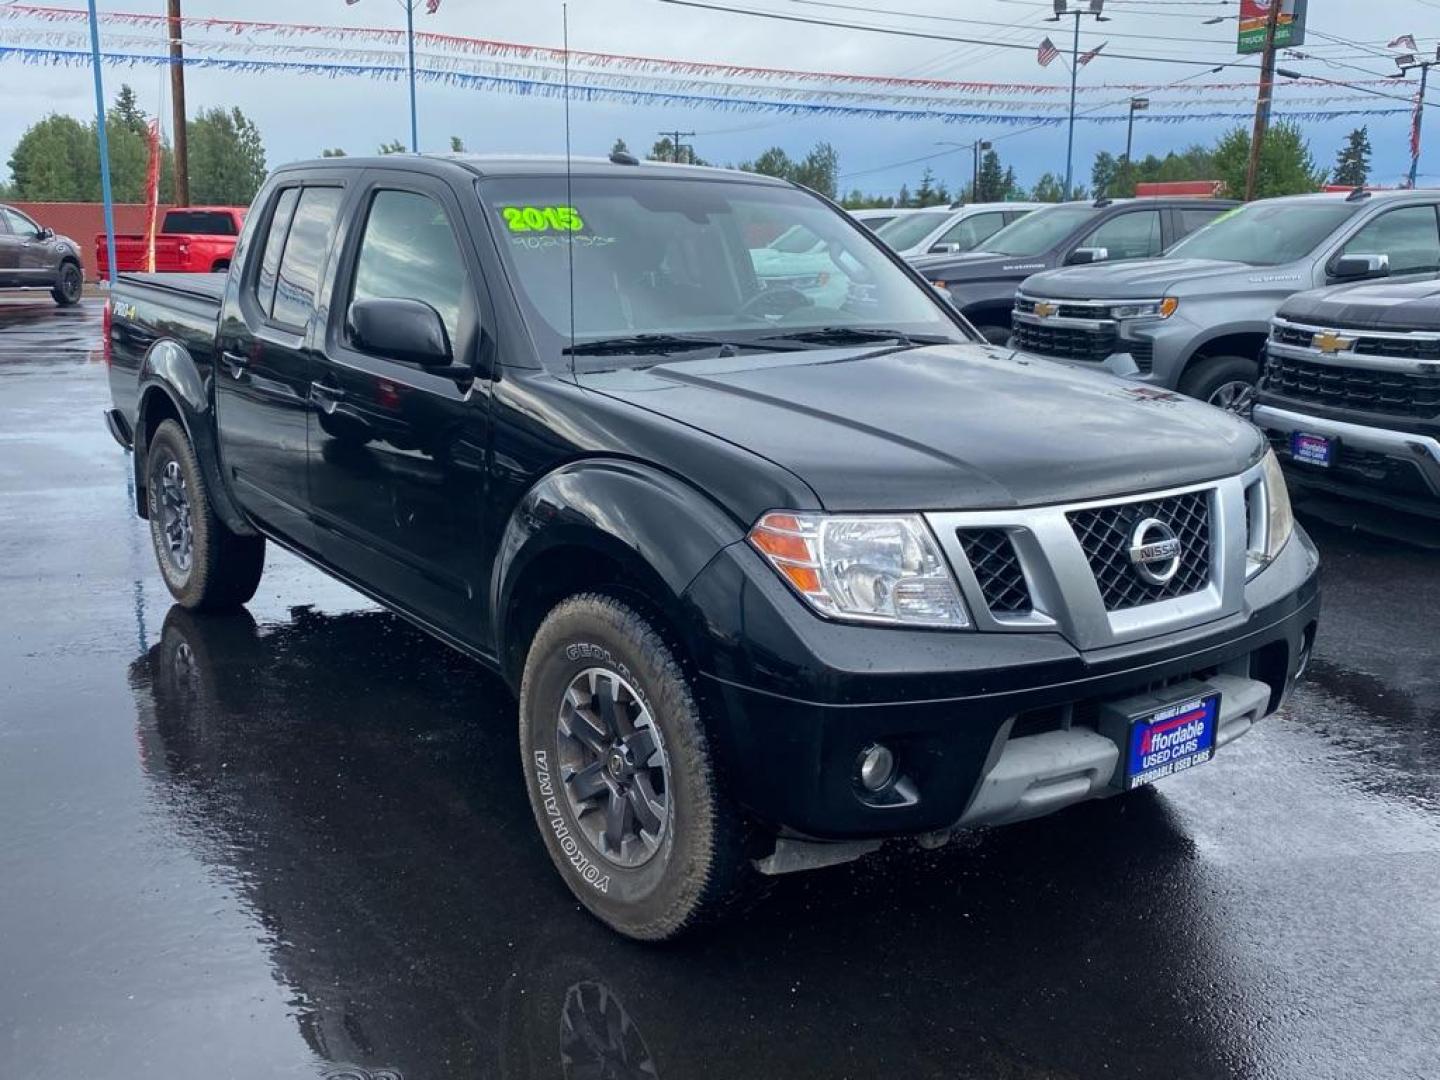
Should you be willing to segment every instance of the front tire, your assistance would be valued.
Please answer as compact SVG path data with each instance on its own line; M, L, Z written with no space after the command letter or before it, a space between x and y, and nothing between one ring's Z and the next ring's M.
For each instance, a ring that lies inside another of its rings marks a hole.
M83 292L83 276L79 266L73 262L67 261L62 263L56 283L52 290L52 297L60 307L69 307L78 304Z
M1182 392L1223 410L1248 419L1253 406L1259 374L1258 366L1254 360L1243 356L1230 355L1210 357L1195 363L1182 380L1180 386Z
M238 535L227 528L215 514L199 462L181 425L173 420L162 421L148 447L146 465L148 515L153 546L163 578L174 599L185 608L200 611L222 611L235 609L254 597L263 570L265 546L263 537Z
M976 328L985 341L991 344L1002 346L1008 345L1012 332L1010 327L993 324L985 324L976 326Z
M617 597L589 592L565 600L550 612L537 632L527 657L520 694L520 747L531 806L549 854L569 888L589 911L621 934L640 940L663 941L718 919L749 891L753 871L745 857L742 816L722 789L691 680L679 658L678 650L657 623Z

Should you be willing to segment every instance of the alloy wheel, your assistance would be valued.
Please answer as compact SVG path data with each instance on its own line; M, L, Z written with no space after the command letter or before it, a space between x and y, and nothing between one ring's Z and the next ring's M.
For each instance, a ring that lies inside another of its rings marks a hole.
M565 793L579 827L596 850L610 863L630 869L644 864L657 852L665 838L670 816L670 787L669 765L662 736L643 697L620 674L605 668L589 668L576 675L563 696L557 719L558 750Z
M1232 380L1221 384L1215 389L1207 400L1208 404L1244 418L1248 419L1255 403L1256 389L1253 383L1242 380Z
M79 298L83 285L81 274L78 268L68 262L62 269L60 279L60 289L67 302L73 302Z
M186 480L178 462L172 458L166 461L159 472L159 490L152 489L152 515L157 514L165 544L167 558L174 569L183 574L188 573L193 563L193 533L191 519L191 505Z

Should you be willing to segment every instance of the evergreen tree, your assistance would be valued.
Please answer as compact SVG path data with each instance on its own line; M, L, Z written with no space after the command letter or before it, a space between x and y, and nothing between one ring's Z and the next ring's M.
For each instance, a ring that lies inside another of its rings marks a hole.
M629 154L628 146L623 138L617 137L610 150L610 155L625 154Z
M321 151L321 158L333 158L346 157L347 153L344 149L336 147L337 148L326 148Z
M1040 176L1031 192L1031 197L1034 201L1056 203L1060 202L1063 197L1063 187L1061 179L1051 172L1047 171Z
M116 98L116 102L108 114L107 138L117 129L122 127L143 137L147 136L149 119L143 111L139 109L135 91L127 84L122 84Z
M907 185L902 184L894 205L898 208L909 208L914 205Z
M981 160L976 197L976 202L989 202L1002 201L1006 194L1006 178L1001 169L998 153L992 149L985 152Z
M794 165L788 177L792 181L826 196L832 198L836 195L838 183L838 154L829 142L821 142L816 144L803 160Z
M1325 183L1326 171L1316 168L1299 126L1291 121L1282 121L1271 126L1262 145L1255 195L1259 198L1317 191ZM1238 126L1220 139L1213 154L1216 178L1222 180L1230 197L1244 198L1250 143L1250 130Z
M1354 187L1363 187L1369 179L1371 160L1371 146L1368 136L1368 126L1363 126L1351 131L1347 137L1346 143L1339 152L1334 173L1334 183Z
M381 144L377 149L377 153L381 155L387 155L399 153L404 153L408 151L408 146L403 142L399 140L392 140Z
M1098 193L1113 195L1116 180L1122 165L1109 151L1102 151L1096 155L1093 165L1091 177L1093 189Z
M466 153L466 148L464 142L458 135L450 135L450 148L452 153Z
M187 124L191 198L196 204L248 205L265 180L266 162L262 141L257 126L236 107L227 112L219 107L202 112Z

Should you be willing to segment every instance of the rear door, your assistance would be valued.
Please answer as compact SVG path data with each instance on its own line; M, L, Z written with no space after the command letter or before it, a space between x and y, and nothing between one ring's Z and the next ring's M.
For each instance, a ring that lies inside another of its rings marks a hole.
M477 368L489 315L483 281L463 207L447 183L411 172L376 170L365 175L346 248L334 280L325 353L310 389L310 488L320 552L328 563L453 636L482 647L487 635L488 587L485 516L490 415L489 383ZM399 297L424 301L441 314L459 372L437 373L394 357L362 351L351 335L347 313L354 300Z
M262 523L291 542L309 548L313 541L307 485L307 416L310 406L309 388L318 371L313 344L323 329L324 314L316 315L316 300L337 232L346 191L328 169L321 177L287 179L273 191L262 213L235 299L226 306L217 342L216 386L217 414L223 463L237 499Z
M974 214L963 218L945 231L931 248L931 252L950 252L961 253L979 249L983 242L1007 224L1007 214L1001 210Z

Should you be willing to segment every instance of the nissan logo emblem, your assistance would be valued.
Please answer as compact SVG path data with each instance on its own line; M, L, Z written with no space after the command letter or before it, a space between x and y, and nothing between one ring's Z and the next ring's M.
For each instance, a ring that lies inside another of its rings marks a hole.
M1177 576L1181 566L1182 545L1172 528L1156 518L1147 518L1138 523L1131 535L1129 557L1137 575L1145 582L1159 586L1167 585Z

